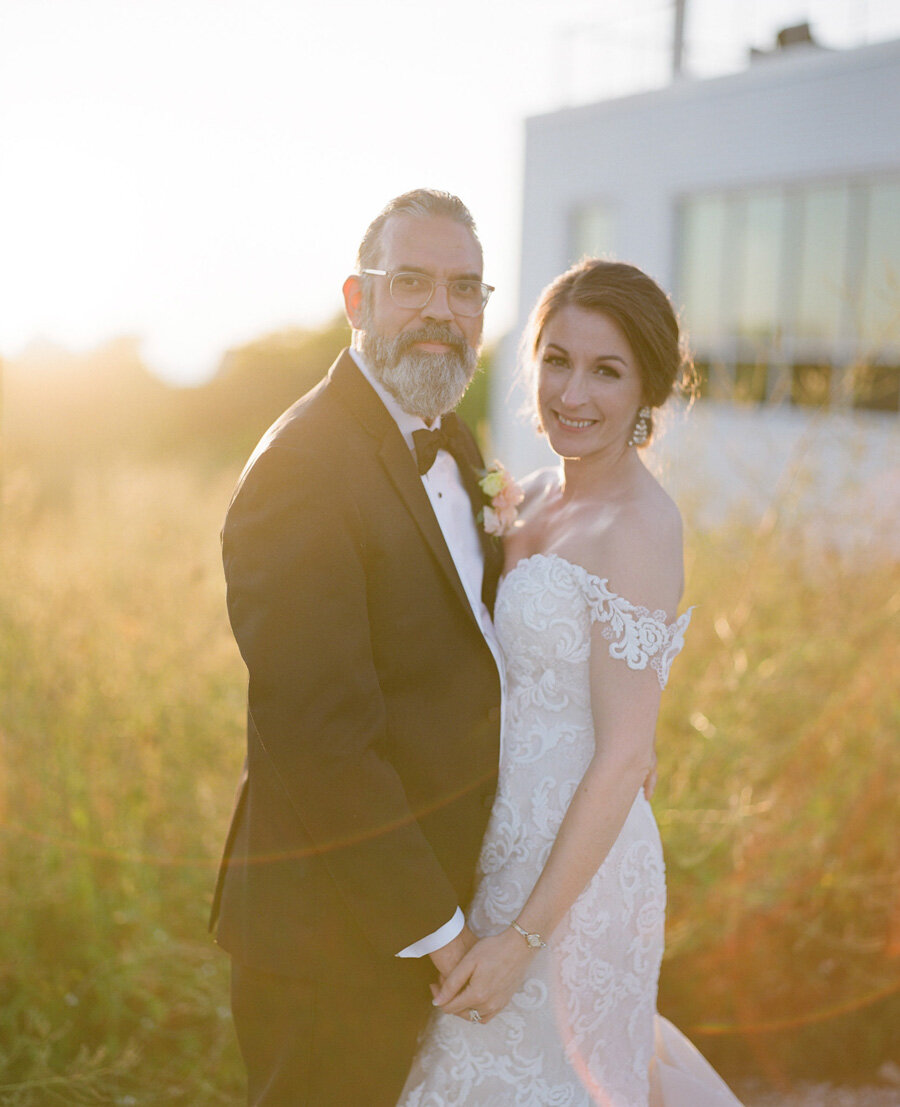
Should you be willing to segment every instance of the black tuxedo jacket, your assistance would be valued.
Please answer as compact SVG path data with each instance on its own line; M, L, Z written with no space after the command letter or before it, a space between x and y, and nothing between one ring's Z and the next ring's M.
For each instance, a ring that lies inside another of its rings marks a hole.
M219 943L240 961L264 971L303 976L385 961L442 925L470 896L479 847L491 805L498 766L500 687L495 662L476 622L407 445L378 397L345 350L323 381L285 413L264 436L241 475L222 533L230 620L249 675L247 757L212 909ZM500 568L499 549L486 540L486 593L491 600ZM475 473L461 466L466 485L477 494ZM471 469L483 463L471 440Z

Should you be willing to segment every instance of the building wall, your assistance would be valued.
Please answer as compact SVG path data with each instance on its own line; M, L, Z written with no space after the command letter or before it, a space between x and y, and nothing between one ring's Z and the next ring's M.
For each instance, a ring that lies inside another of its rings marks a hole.
M518 332L543 286L586 251L608 253L643 267L678 299L678 211L683 199L699 194L852 179L900 177L900 41L840 52L801 48L760 60L741 73L705 81L682 81L663 89L536 117L527 121ZM515 341L503 345L492 407L496 451L518 473L548 460L547 450L536 444L529 427L512 417L522 400L522 389L515 386ZM608 241L586 243L578 213L599 206L605 218L593 220L593 232ZM820 414L795 411L795 419L820 418Z

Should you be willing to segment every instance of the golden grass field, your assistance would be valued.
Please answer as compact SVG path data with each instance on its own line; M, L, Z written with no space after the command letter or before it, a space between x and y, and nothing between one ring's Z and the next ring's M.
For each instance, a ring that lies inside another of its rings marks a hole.
M244 672L227 624L217 535L238 468L184 457L170 462L117 463L52 473L9 463L2 475L0 537L0 1105L237 1104L241 1097L241 1070L228 1014L227 961L205 932L212 886L243 752ZM898 624L900 572L892 559L869 549L864 563L811 550L797 534L732 526L710 533L689 532L686 601L697 605L684 652L673 669L659 730L660 782L654 801L666 848L670 890L668 946L659 1005L731 1079L753 1077L778 1087L809 1074L864 1080L898 1049L900 957L897 809L900 715Z

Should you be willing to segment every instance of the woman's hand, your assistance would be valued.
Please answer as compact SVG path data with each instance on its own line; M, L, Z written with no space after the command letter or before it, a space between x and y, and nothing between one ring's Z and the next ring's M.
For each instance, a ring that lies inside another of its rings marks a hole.
M482 1022L487 1022L503 1009L522 984L535 951L531 950L519 935L510 927L499 934L482 939L468 952L435 992L433 1003L447 1013L454 1014L468 1020L472 1010L478 1011Z

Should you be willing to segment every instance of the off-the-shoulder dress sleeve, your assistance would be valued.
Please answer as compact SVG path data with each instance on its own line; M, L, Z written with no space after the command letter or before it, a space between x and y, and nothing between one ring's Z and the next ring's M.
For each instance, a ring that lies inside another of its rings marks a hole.
M687 610L672 623L666 622L666 612L662 610L650 612L646 607L635 605L610 590L606 580L585 572L585 585L592 621L603 624L602 634L609 642L609 656L625 661L631 670L644 670L648 665L656 671L661 689L665 687L671 665L684 643L684 634L690 621L692 608Z

